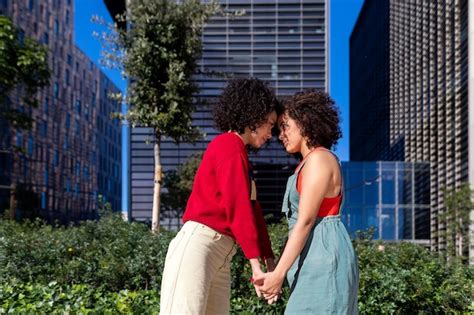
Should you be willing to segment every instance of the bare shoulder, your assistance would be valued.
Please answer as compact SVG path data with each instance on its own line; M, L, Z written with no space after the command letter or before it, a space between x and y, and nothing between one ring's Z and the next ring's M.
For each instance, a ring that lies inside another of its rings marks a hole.
M338 160L332 152L325 150L317 150L309 155L304 170L305 174L311 174L312 179L308 179L308 184L314 183L314 185L321 185L327 188L324 194L325 197L331 197L339 195L341 184L341 175Z
M309 155L306 163L313 166L314 167L325 167L338 166L338 163L336 158L334 154L327 150L316 150Z

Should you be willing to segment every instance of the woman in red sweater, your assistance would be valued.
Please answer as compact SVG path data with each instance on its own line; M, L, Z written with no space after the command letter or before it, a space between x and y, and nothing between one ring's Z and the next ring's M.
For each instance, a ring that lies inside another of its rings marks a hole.
M230 263L237 244L241 247L245 257L249 259L254 277L262 274L259 258L265 263L269 272L274 269L274 257L260 206L256 198L256 191L246 147L258 149L271 137L271 131L277 119L276 111L277 101L274 94L266 83L254 78L232 80L223 91L215 108L214 115L216 127L223 132L209 143L195 177L192 191L183 217L184 225L169 246L162 278L160 314L228 314L230 309Z

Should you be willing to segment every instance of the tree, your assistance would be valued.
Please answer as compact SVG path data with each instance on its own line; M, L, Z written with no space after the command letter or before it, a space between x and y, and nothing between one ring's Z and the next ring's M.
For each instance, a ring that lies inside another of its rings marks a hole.
M15 128L26 129L30 129L33 121L28 110L23 111L17 108L13 108L10 103L9 96L14 89L18 88L24 104L31 107L37 107L36 93L39 89L48 85L49 83L50 72L47 61L47 51L45 47L41 45L33 39L24 36L13 24L10 19L4 16L0 16L0 119L4 120Z
M181 218L187 203L187 201L191 193L195 175L202 159L203 153L193 155L182 165L175 171L170 171L165 174L164 179L164 187L167 188L167 193L163 195L162 202L164 207L163 208L170 212L170 217L179 219Z
M445 253L448 260L456 258L466 261L468 256L469 240L469 227L471 223L470 215L474 208L474 201L473 203L474 192L471 188L469 183L464 183L458 188L449 190L445 188L444 195L444 202L446 207L445 212L439 215L439 221L447 228L442 234L446 239L446 251Z
M185 0L177 2L173 0L136 0L128 2L129 6L124 16L118 18L119 21L127 21L129 26L127 31L116 28L116 36L107 37L112 43L110 52L104 52L109 65L121 65L124 75L130 80L125 100L131 108L127 114L117 116L128 121L132 127L138 126L149 127L153 130L154 156L155 171L154 176L154 190L152 224L152 232L159 232L160 191L162 183L162 174L160 158L160 143L163 137L168 137L176 141L193 141L200 137L200 132L192 123L191 115L195 106L194 96L198 89L192 78L197 66L197 60L202 50L201 33L206 22L213 15L222 11L217 1L202 3L198 0Z

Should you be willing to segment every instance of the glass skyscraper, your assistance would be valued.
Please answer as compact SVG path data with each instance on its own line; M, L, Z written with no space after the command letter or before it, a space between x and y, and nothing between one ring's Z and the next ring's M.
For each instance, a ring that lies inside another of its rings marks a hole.
M446 0L440 1L366 0L364 4L350 39L350 122L351 126L350 153L351 160L396 160L429 163L431 176L430 184L430 198L431 216L430 220L431 246L433 250L445 249L446 241L442 233L447 228L437 217L445 211L443 190L459 187L463 182L474 183L474 109L474 93L468 93L474 89L474 67L468 56L474 56L474 41L468 37L474 32L474 7L469 0ZM474 242L471 236L470 256L474 256Z

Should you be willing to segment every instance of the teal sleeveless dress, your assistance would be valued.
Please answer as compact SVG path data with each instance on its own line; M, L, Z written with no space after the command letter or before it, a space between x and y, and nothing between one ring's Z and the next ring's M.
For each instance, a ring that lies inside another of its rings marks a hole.
M343 199L342 194L338 215L334 216L318 217L314 226L300 255L291 267L287 274L287 279L290 286L290 296L284 314L358 314L357 299L359 277L357 259L348 233L341 220L341 214ZM290 235L298 217L299 194L296 187L298 175L304 165L304 160L297 172L288 179L282 210L287 216Z

